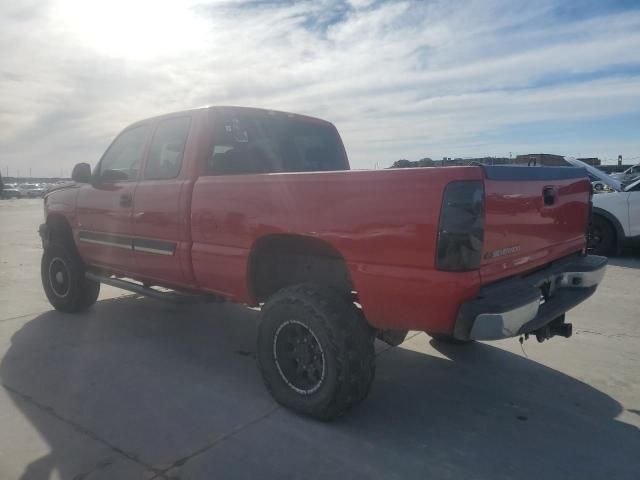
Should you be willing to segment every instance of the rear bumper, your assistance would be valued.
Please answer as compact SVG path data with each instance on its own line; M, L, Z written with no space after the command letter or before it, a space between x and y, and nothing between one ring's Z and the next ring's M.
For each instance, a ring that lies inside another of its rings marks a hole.
M592 295L603 278L607 261L606 257L590 255L586 256L575 255L556 261L546 268L525 276L504 280L483 288L475 299L464 303L459 310L454 331L454 337L463 340L493 340L517 336L535 331L548 324Z

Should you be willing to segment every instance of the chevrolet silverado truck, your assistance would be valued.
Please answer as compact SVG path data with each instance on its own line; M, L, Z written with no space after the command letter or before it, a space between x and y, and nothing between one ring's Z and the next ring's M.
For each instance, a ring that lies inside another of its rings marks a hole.
M534 336L540 341L559 335L569 338L572 325L565 322L565 312L591 296L604 275L606 258L585 254L592 188L584 170L572 168L482 166L351 171L341 138L332 123L303 115L236 107L210 107L165 115L134 123L117 136L93 170L84 162L73 169L73 182L45 195L45 222L40 228L44 251L41 264L42 284L52 306L63 312L81 312L96 303L101 283L176 302L222 299L261 308L256 353L263 380L276 401L294 410L321 419L333 419L367 397L375 372L374 338L395 345L402 342L408 330L425 331L439 341L463 342Z

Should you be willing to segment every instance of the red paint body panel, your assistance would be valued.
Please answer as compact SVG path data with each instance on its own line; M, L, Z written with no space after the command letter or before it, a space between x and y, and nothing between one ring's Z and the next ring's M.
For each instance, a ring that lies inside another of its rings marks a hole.
M582 249L585 243L585 232L588 215L588 202L591 186L588 180L572 179L568 180L513 182L485 180L485 223L483 257L480 271L483 283L490 283L505 277L505 272L512 275L536 268L556 259ZM514 246L519 246L519 252L502 257L485 259L489 252ZM555 204L548 206L543 205L543 188L553 187L557 193Z
M163 255L78 243L80 254L88 264L100 266L111 272L166 286L219 293L235 301L254 304L249 278L250 255L257 241L271 234L291 234L310 237L326 242L344 258L367 320L375 327L387 329L411 329L442 333L451 332L461 303L474 298L482 285L534 269L584 248L589 190L588 180L553 181L558 201L552 206L543 206L542 191L549 184L536 181L495 181L485 179L481 167L469 167L233 175L205 175L205 164L210 151L213 126L208 108L173 115L191 115L192 123L179 177L169 180L129 182L107 186L86 186L55 192L47 196L47 214L63 212L78 239L79 230L101 232L175 244L174 255ZM479 270L467 272L445 272L434 269L440 210L446 185L455 180L484 181L485 201L484 259ZM134 194L133 205L128 209L117 206L120 194L126 190ZM490 258L492 252L517 246L512 254ZM146 121L154 127L165 116ZM143 179L146 156L140 173Z
M473 167L456 168L247 175L201 177L196 183L193 194L192 212L194 271L201 288L225 294L241 302L253 303L247 280L248 259L253 245L261 236L277 233L297 234L324 240L341 253L347 263L367 319L374 325L400 328L445 329L455 315L460 302L473 297L479 288L479 274L449 274L434 270L434 253L442 194L446 184L453 180L482 178L480 169ZM455 294L450 294L452 283L456 285Z
M142 251L134 251L137 273L148 279L159 281L169 281L175 285L194 286L194 279L189 271L183 271L182 266L190 263L191 237L188 222L189 204L185 202L182 191L188 181L180 180L160 180L139 183L135 196L133 210L133 237L168 241L177 243L175 255L158 255Z
M82 185L79 189L77 197L76 218L77 222L74 226L74 231L76 238L80 230L85 230L115 235L130 236L134 233L131 216L132 211L130 207L121 207L120 202L121 195L134 195L137 182L119 182L96 187L89 185ZM132 273L137 271L135 267L134 253L117 247L77 242L79 253L88 264L107 266L123 271Z
M208 137L205 123L207 118L203 111L197 110L190 112L166 115L153 120L155 129L161 121L173 117L191 117L191 126L182 161L182 168L176 178L161 180L144 180L147 168L148 152L143 160L142 179L138 184L134 200L132 217L134 237L171 242L176 244L174 255L161 256L143 251L135 251L135 261L138 274L148 281L166 283L191 290L197 288L192 266L191 250L192 246L190 215L191 198L196 170L205 149L202 139Z

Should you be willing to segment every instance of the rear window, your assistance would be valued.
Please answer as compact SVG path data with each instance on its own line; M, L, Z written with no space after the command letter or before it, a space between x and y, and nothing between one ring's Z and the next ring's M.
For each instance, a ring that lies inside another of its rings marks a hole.
M343 170L347 169L346 156L334 126L286 114L268 112L218 111L214 113L213 146L208 161L208 172L212 174L239 174L281 172L297 172Z

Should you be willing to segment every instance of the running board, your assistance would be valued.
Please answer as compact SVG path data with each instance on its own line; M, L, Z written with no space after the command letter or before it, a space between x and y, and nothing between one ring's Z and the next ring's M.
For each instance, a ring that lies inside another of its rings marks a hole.
M223 302L224 298L211 294L201 294L179 293L175 291L170 291L164 292L129 281L109 276L102 275L88 271L84 275L89 279L108 285L143 295L155 299L179 304L202 303L216 303Z

